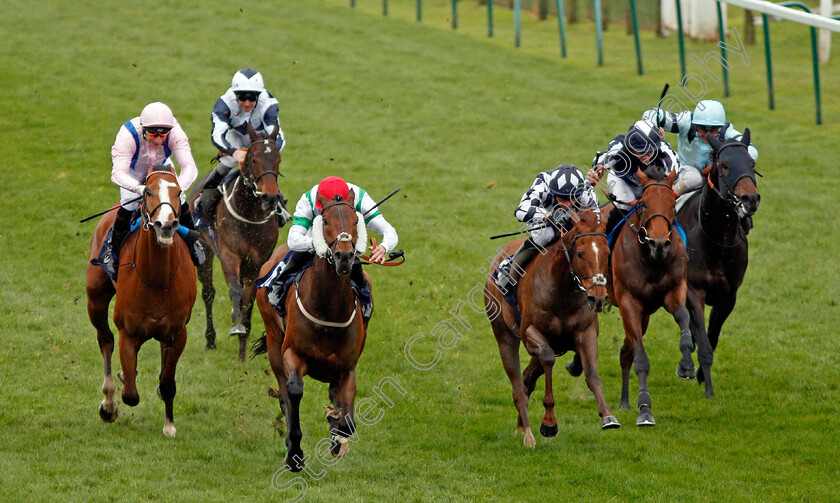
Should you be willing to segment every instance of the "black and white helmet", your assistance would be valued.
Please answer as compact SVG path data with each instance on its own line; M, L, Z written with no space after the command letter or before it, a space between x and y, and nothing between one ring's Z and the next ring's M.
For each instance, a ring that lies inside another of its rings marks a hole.
M584 179L579 170L574 165L568 164L561 164L551 173L548 185L549 192L554 195L568 199L577 195L581 189Z
M236 72L232 78L231 89L235 92L252 92L261 93L264 89L264 84L262 75L257 71L249 68L245 68Z
M652 127L646 120L641 120L634 123L630 128L624 138L624 144L632 151L639 154L643 154L651 152L658 151L662 139L657 128Z

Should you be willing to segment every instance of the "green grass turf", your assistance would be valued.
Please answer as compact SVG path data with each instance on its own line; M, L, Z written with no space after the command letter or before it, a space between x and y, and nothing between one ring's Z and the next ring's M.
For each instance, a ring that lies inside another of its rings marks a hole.
M725 326L713 371L718 398L706 400L696 383L677 380L678 331L665 312L654 315L646 342L652 365L650 383L658 426L644 431L634 428L635 412L617 410L621 378L617 358L623 336L617 311L601 316L600 370L607 399L624 428L600 432L595 403L583 380L569 378L562 367L570 357L557 358L555 387L560 433L529 450L512 434L517 415L489 326L480 314L466 311L471 329L427 372L410 366L403 353L406 341L419 331L427 335L412 347L418 358L431 359L437 346L431 332L483 277L479 270L498 245L486 236L519 228L512 211L537 172L565 161L583 165L654 102L666 80L675 88L680 74L675 40L642 33L646 75L636 76L632 39L615 25L605 34L605 66L597 68L593 26L586 23L569 26L569 58L560 59L555 20L537 24L530 13L523 16L522 49L513 48L512 13L497 7L496 36L488 40L483 6L460 2L458 31L449 29L449 1L424 1L424 22L414 22L414 2L390 2L390 15L383 19L379 1L359 0L355 11L344 1L240 2L75 3L45 0L34 6L1 1L0 148L4 159L0 184L0 390L0 499L10 501L281 501L292 497L271 487L286 448L271 426L279 409L264 390L276 385L265 356L237 364L235 340L226 336L230 303L221 287L217 299L218 351L204 351L204 308L199 298L189 327L190 341L177 369L176 440L163 437L163 405L154 395L159 358L155 343L140 351L139 407L121 406L118 422L104 425L95 411L101 399L102 361L85 309L84 268L93 223L77 224L80 218L116 203L118 191L109 180L109 149L119 126L153 100L168 102L191 138L194 155L203 173L211 156L209 112L238 67L257 67L276 96L287 141L280 185L291 201L326 175L338 174L381 197L399 185L404 190L383 207L410 259L399 269L371 269L378 306L358 369L358 398L376 398L385 412L379 424L359 427L359 443L319 480L306 473L306 501L837 501L838 470L838 251L836 152L840 130L837 61L822 65L824 126L815 127L808 29L783 22L772 25L777 109L768 112L762 46L748 46L750 65L733 58L731 97L723 99L721 85L709 83L707 97L723 101L736 128L751 127L759 153L761 204L750 239L751 264L734 313ZM327 386L307 379L302 407L303 447L308 455L327 433L321 410ZM387 376L407 390L404 397L387 387L391 409L371 389ZM542 384L530 402L531 423L539 427ZM687 42L687 54L716 51L714 44ZM262 321L255 317L254 334L262 333ZM740 24L740 12L732 8L730 18ZM277 486L294 479L281 473Z

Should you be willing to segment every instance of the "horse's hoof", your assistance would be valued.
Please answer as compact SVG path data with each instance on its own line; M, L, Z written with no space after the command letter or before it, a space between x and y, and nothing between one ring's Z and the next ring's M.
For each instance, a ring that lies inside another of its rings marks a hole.
M530 430L531 429L529 429L525 431L525 436L523 442L523 443L526 447L533 448L535 447L536 442L535 438Z
M206 345L205 349L208 350L214 350L216 349L216 345L215 342L208 342Z
M139 395L132 396L123 394L122 397L123 402L127 405L131 407L137 406L139 403L140 399Z
M572 361L566 364L565 367L569 374L574 377L579 377L582 373L582 366L576 356Z
M638 427L651 426L655 426L655 421L652 414L649 409L641 411L637 418L636 425Z
M705 392L705 398L710 399L715 398L716 395L715 395L714 391L710 391L712 390Z
M695 369L693 367L685 368L682 364L678 364L678 369L677 367L676 375L680 378L686 380L690 380L695 379L696 375Z
M110 413L104 408L104 404L101 403L99 407L99 414L102 420L107 423L112 423L117 419L118 415L118 410L116 407L113 412L114 413Z
M556 424L552 426L547 425L542 422L540 426L540 431L541 435L547 438L551 438L556 436L559 430L559 426Z
M304 459L302 456L302 451L300 451L301 456L296 456L298 460L294 460L288 451L284 460L286 465L288 466L291 472L298 472L302 470L305 464Z
M173 438L176 436L176 429L173 423L168 422L163 426L163 431L164 435L168 437Z
M235 336L242 335L248 333L248 331L246 327L241 323L235 325L230 329L229 334L231 336Z
M620 424L614 416L609 415L602 418L601 425L601 430L611 429L615 429L620 428Z
M619 404L619 408L625 410L630 410L631 408L630 404L628 399L622 399Z

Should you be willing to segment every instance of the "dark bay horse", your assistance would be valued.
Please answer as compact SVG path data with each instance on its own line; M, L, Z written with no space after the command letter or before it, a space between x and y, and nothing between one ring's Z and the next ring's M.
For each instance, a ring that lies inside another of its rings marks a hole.
M636 210L621 229L611 256L610 299L619 307L625 331L625 339L620 355L622 371L622 390L620 407L629 409L629 374L631 365L635 367L639 383L637 426L654 426L655 422L651 410L651 398L647 382L650 365L642 340L648 326L650 315L662 307L672 314L680 329L680 348L684 354L679 369L694 365L691 359L693 348L692 336L689 326L689 314L685 305L687 288L686 275L687 257L682 239L675 227L675 197L672 186L677 174L674 170L661 181L657 181L639 170L638 175L643 187L642 197L637 203ZM711 348L707 339L698 336L698 356L701 366L708 370L711 365ZM710 379L706 384L706 397L713 396Z
M339 197L329 200L318 194L317 201L323 209L321 215L316 216L312 226L314 246L316 253L312 266L305 270L286 298L286 317L280 318L269 302L267 288L258 289L257 304L266 326L266 347L270 364L279 385L278 396L282 411L287 421L286 453L285 462L293 472L304 467L304 456L300 445L302 436L299 408L303 393L303 376L308 376L329 384L329 397L335 409L325 408L333 437L330 447L333 456L345 455L349 449L348 440L355 430L353 415L356 387L355 368L365 344L367 325L361 314L361 307L352 290L350 275L354 261L364 250L367 241L364 220L354 209L355 194L351 190L347 201ZM261 275L267 275L289 249L283 244L262 268Z
M757 211L760 201L760 196L756 188L755 163L746 151L750 141L750 132L747 128L741 141L730 139L723 143L710 136L709 141L714 150L713 164L708 174L707 182L699 195L692 196L678 212L679 221L684 224L691 256L688 265L688 285L687 304L691 320L691 331L695 338L706 333L712 349L716 349L722 325L735 307L737 292L744 278L748 263L748 246L746 232L740 223L744 216L751 216ZM706 332L704 313L706 304L712 306L708 327ZM699 380L706 381L705 371L701 368L697 375Z
M224 197L218 202L214 227L215 247L208 230L202 230L202 237L208 257L198 269L198 277L202 284L202 296L206 309L206 349L214 349L216 334L212 317L212 306L215 296L213 281L213 257L218 253L232 304L232 326L229 333L239 337L239 360L244 362L256 289L254 282L258 277L259 269L269 258L277 242L278 236L278 215L286 215L277 181L281 156L275 142L279 126L268 139L263 139L248 122L248 130L251 141L239 174L230 190L221 185ZM190 202L193 207L204 183L203 178L192 189Z
M607 301L607 272L609 249L604 231L606 220L602 221L596 212L581 210L572 216L577 219L573 228L555 243L542 250L527 266L517 288L517 300L522 312L520 329L515 330L513 308L505 302L494 280L489 276L485 283L485 304L504 367L513 388L513 399L518 412L517 433L524 433L524 446L535 447L535 441L527 413L528 401L538 377L544 373L546 377L544 402L545 412L539 432L546 437L554 437L559 430L554 410L552 371L556 356L572 350L580 355L588 387L596 398L602 429L620 427L603 398L597 366L597 339L599 331L597 312L602 311ZM512 254L525 241L521 239L508 244L496 258L491 272L496 269L504 256ZM520 374L519 336L532 359L524 374Z
M102 243L113 223L115 213L108 213L99 221L92 239L86 277L89 318L96 329L99 345L104 361L104 379L102 390L105 397L99 408L101 419L112 423L118 415L111 369L111 359L114 347L114 337L108 322L108 310L111 298L116 294L114 322L119 332L119 353L124 383L122 401L132 407L140 403L135 381L138 351L144 342L154 338L160 343L161 359L158 393L165 404L164 435L175 436L173 402L176 392L175 373L178 360L186 344L187 336L186 324L189 320L196 296L196 274L186 243L174 236L178 223L180 189L174 171L164 166L157 166L147 172L142 203L142 226L126 238L119 259L120 272L116 286L101 268L90 263L99 253Z

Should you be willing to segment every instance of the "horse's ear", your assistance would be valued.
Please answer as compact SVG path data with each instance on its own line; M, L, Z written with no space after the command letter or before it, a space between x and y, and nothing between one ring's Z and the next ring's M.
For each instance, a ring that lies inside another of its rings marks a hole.
M316 196L316 201L318 204L316 205L322 208L329 203L329 200L323 196L319 193L317 193Z
M748 146L750 145L750 129L746 128L741 140L742 143Z
M706 139L708 140L709 144L713 149L716 152L721 148L722 144L716 137L710 134L706 134Z
M269 137L270 141L275 141L279 133L280 129L279 119L275 124L275 128L273 132Z
M677 171L676 169L667 174L664 180L668 185L673 186L675 180L677 176Z
M643 171L642 169L638 169L637 171L637 175L642 185L643 186L648 184L650 179L649 178Z
M346 201L352 205L354 205L355 201L355 193L353 189L351 189L350 188L348 197Z
M262 139L260 136L253 127L249 119L247 122L247 130L252 144L253 143L257 141Z

